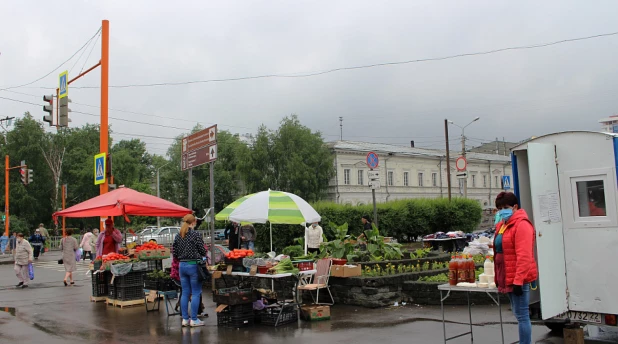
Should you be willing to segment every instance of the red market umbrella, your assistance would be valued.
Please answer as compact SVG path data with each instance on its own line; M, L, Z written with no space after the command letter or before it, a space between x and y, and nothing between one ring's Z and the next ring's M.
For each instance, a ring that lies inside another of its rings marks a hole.
M53 218L63 217L76 218L90 217L129 216L127 215L142 216L181 217L187 214L191 214L192 210L154 196L139 192L129 188L122 187L115 190L83 202L53 214Z

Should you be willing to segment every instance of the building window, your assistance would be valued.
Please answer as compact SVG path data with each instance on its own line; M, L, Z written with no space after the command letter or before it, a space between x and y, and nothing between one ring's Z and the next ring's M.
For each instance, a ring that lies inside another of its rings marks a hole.
M435 187L437 186L437 173L432 173L432 186Z
M409 172L404 172L403 177L403 182L404 186L409 186Z
M423 187L424 186L423 183L423 173L421 172L419 173L418 174L418 185L419 187Z
M358 170L358 185L364 185L364 171L362 170Z
M472 177L472 187L476 187L476 175L475 175L470 176Z
M586 181L576 182L576 186L579 210L579 217L607 216L604 188L604 180L592 180L590 181Z
M388 178L387 182L389 186L393 186L394 184L394 172L392 171L388 171Z
M350 169L344 169L344 183L345 185L349 185L350 183Z
M487 176L485 175L483 175L483 187L486 188L487 186Z
M494 187L497 188L499 187L499 176L496 176L494 177L495 179Z

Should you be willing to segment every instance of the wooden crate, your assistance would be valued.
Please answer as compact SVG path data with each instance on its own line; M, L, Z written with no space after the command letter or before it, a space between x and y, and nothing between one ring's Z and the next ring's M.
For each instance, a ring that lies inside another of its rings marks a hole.
M103 302L107 301L107 297L105 296L101 296L97 297L93 296L90 296L90 301L93 302Z
M114 306L117 306L121 308L134 306L143 305L145 304L145 299L140 299L136 300L124 301L115 300Z

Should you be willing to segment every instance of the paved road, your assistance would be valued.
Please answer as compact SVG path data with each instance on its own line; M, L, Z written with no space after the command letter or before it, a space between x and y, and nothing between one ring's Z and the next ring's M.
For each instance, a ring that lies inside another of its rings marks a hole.
M91 293L90 277L86 275L87 265L81 265L76 276L77 281L75 287L63 287L62 280L64 275L62 266L55 264L60 254L52 253L45 256L35 263L35 278L29 289L15 289L16 280L11 265L0 265L0 343L43 343L47 344L120 343L238 343L267 344L288 342L301 343L376 343L385 342L397 344L442 344L442 327L439 308L410 305L398 308L373 310L340 305L332 308L332 321L308 323L303 322L278 328L256 327L240 330L217 328L213 310L215 306L210 302L206 302L212 316L206 320L207 327L193 329L181 329L179 317L167 317L164 312L146 314L143 306L122 309L88 301ZM474 307L475 324L474 329L475 343L499 343L500 329L495 323L497 319L496 307ZM466 331L467 308L455 307L448 311L448 336ZM534 325L533 332L536 343L561 344L561 339L552 336L544 326ZM505 310L505 333L508 344L517 340L517 329L512 316ZM449 342L455 344L471 343L466 337Z

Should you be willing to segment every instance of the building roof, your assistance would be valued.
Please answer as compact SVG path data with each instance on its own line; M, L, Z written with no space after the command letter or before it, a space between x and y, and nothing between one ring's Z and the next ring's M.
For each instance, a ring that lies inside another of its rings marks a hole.
M614 115L612 116L607 117L609 118L604 118L600 120L599 119L599 123L610 123L614 121L618 121L618 115Z
M421 156L433 158L440 158L446 156L446 151L444 150L409 147L390 144L353 141L347 141L334 141L327 144L330 147L335 150L365 153L372 151L378 153L387 154L392 153L396 155ZM509 156L471 152L467 152L466 156L468 160L487 160L505 162L509 162L511 161ZM450 151L451 160L460 155L460 152Z
M507 142L503 141L492 141L494 142L489 142L473 148L469 149L470 152L490 154L509 155L511 149L516 146L520 144L520 143Z

